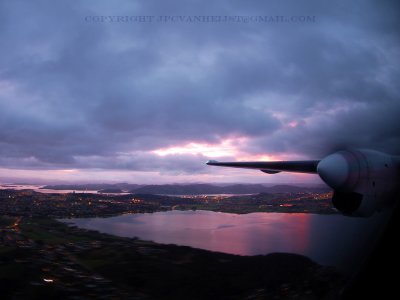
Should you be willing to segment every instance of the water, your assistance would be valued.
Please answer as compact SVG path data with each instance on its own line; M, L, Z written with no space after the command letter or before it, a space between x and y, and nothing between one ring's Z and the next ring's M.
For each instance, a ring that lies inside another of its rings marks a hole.
M24 190L32 190L36 192L45 193L55 193L59 194L76 193L80 193L95 194L100 193L96 190L61 190L47 189L43 189L44 185L30 185L10 184L0 184L0 190L3 189ZM103 193L101 194L118 195L125 195L130 193Z
M158 243L184 245L214 251L242 255L260 255L276 252L282 252L302 254L323 265L332 265L344 270L357 268L361 264L378 235L377 230L382 222L382 216L378 215L368 219L346 217L341 215L292 214L282 213L254 213L242 215L207 211L170 211L148 214L129 214L106 218L99 218L67 219L61 220L83 228L89 229L124 237L137 237L141 239L154 241Z

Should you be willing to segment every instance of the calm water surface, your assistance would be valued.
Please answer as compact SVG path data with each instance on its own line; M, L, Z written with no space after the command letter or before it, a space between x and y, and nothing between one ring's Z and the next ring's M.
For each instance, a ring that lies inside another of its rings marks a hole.
M85 193L96 194L99 192L96 190L61 190L47 189L43 189L44 185L31 185L11 184L0 184L0 190L3 189L24 190L28 189L36 192L45 193L53 193L60 194L75 193L73 192L80 193ZM102 193L105 194L110 194L125 195L130 193Z
M281 213L254 213L242 215L207 211L170 211L148 214L128 214L114 217L104 218L67 219L61 220L83 228L89 229L124 237L137 237L141 239L154 241L159 243L185 245L208 250L241 255L253 255L266 254L274 252L284 252L302 254L323 265L333 265L343 269L353 268L360 264L364 258L368 248L374 242L376 235L376 228L381 222L381 217L377 216L367 219L347 217L340 215L293 214Z

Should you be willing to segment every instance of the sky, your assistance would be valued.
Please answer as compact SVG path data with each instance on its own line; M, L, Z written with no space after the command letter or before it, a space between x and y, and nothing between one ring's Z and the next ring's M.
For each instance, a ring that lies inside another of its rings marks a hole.
M0 0L0 181L57 182L114 182L147 183L212 182L318 182L317 176L285 174L269 175L255 171L207 167L204 162L210 159L231 161L319 159L337 150L347 148L368 148L400 155L400 68L400 4L396 1L323 1L301 0L259 1L227 0L215 1L193 0L115 0L36 1Z

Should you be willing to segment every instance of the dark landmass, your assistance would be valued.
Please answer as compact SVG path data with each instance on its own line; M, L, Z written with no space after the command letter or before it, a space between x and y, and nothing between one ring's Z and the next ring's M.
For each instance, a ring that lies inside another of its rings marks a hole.
M188 195L211 194L246 194L255 193L266 190L266 187L260 184L243 185L217 186L209 184L202 184L180 185L170 184L172 185L149 185L132 190L131 192L143 194L156 194L179 195Z
M210 184L176 184L154 185L140 185L121 183L123 184L98 184L76 185L50 185L43 187L43 189L66 190L74 190L78 191L91 190L114 190L129 191L130 193L145 194L178 195L202 195L225 194L247 194L270 193L280 193L319 192L327 192L331 190L327 187L323 186L304 186L282 185L268 186L260 184L237 184L221 186Z
M247 257L218 253L181 246L157 244L136 239L122 238L68 226L57 221L45 218L8 217L1 221L0 250L0 292L3 299L338 299L343 288L343 276L333 269L320 266L309 259L299 255L279 253Z
M50 217L57 218L80 217L102 217L118 215L125 213L149 213L158 211L179 210L205 210L235 213L267 212L300 213L333 214L338 212L333 207L330 200L332 196L331 192L325 193L308 192L290 193L262 193L254 195L226 196L188 196L184 197L144 194L130 194L120 195L83 193L55 194L40 193L30 190L0 190L0 215L32 217Z
M276 186L269 187L266 192L271 193L292 193L311 192L326 192L330 191L330 188L326 186L320 187L301 187L290 185L274 185Z
M130 191L134 193L147 194L182 195L196 195L229 194L247 194L270 193L309 192L328 192L330 189L326 187L300 187L289 185L277 185L269 187L261 184L239 184L224 186L219 186L208 184L192 184L190 185L147 185Z
M244 257L172 245L162 245L136 239L122 238L68 226L53 219L55 218L84 217L104 217L130 213L156 212L176 209L187 210L197 209L239 213L266 212L337 213L330 203L331 192L306 192L264 193L234 196L201 196L195 195L183 197L133 193L122 195L78 193L41 193L30 190L9 190L0 190L0 237L0 292L3 298L15 299L189 299L337 299L343 287L343 277L335 270L318 265L306 257L292 254L272 254L261 256Z
M123 193L123 190L116 188L110 188L108 189L103 189L98 191L98 193Z

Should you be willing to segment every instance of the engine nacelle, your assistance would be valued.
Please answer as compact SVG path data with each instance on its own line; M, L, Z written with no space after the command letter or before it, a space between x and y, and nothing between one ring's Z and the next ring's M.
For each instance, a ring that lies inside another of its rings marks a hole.
M340 151L328 156L320 161L317 167L317 171L319 175L325 183L334 189L334 193L332 201L334 206L344 214L348 215L365 217L372 215L375 211L379 211L386 206L390 206L395 201L395 197L399 194L399 190L398 186L400 182L399 169L399 157L388 155L380 152L369 150L347 150Z

